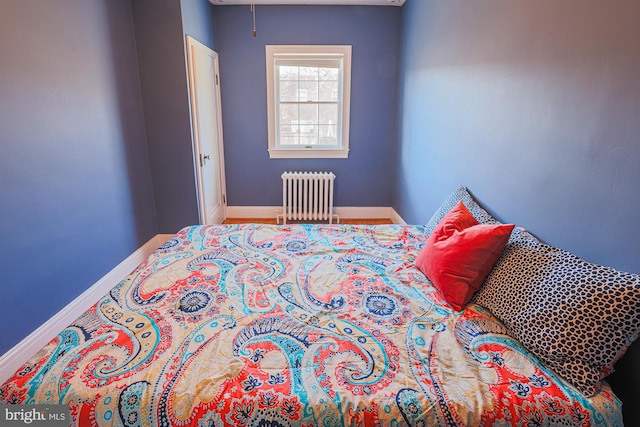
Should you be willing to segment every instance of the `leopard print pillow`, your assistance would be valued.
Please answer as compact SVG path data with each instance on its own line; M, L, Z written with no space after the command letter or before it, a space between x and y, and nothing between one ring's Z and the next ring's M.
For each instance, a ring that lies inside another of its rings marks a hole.
M465 187L460 187L450 194L448 197L433 215L425 226L425 233L428 238L431 235L433 231L440 222L446 215L459 201L463 202L465 206L478 222L482 224L497 224L501 223L479 205L467 190Z
M570 253L543 243L521 228L513 230L510 242L482 287L472 301L487 308L503 322L511 335L522 343L549 367L589 398L600 390L602 379L612 372L614 365L640 333L640 275L617 271L612 268L589 263Z

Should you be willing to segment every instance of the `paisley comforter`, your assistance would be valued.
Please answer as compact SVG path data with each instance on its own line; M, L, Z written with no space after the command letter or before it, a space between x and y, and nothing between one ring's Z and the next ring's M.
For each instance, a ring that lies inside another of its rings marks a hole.
M608 386L593 398L587 399L540 363L484 308L472 304L460 313L453 312L413 263L425 239L423 227L399 225L358 226L342 225L277 225L191 226L180 231L20 369L10 380L0 387L0 402L69 404L74 425L127 426L357 426L622 425L619 402Z

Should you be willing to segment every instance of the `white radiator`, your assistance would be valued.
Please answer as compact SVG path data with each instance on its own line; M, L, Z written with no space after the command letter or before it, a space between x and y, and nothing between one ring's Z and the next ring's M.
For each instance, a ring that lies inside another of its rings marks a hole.
M334 218L339 222L338 216L333 214L333 192L335 175L331 172L285 172L281 175L283 188L283 207L282 212L277 213L277 223L281 216L285 225L288 220L295 221L327 221L331 224Z

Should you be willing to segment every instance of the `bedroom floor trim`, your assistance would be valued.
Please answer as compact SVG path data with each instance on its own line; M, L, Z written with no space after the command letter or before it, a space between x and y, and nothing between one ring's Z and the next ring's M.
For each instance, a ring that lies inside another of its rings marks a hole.
M390 218L396 224L407 224L392 207L334 207L334 213L342 219L357 219L366 218L381 219ZM276 218L276 213L282 210L282 206L227 206L225 210L225 216L228 218Z
M371 225L394 224L392 220L388 218L341 218L340 224L363 225ZM275 225L277 222L275 218L228 218L224 220L223 224L246 224L250 223L267 224ZM287 224L304 223L314 223L314 222L304 221L287 221ZM326 223L324 222L315 222L316 223Z
M0 385L9 379L18 369L62 330L70 324L95 303L113 287L128 275L156 249L168 240L173 234L158 234L153 237L104 276L88 289L8 351L0 357Z

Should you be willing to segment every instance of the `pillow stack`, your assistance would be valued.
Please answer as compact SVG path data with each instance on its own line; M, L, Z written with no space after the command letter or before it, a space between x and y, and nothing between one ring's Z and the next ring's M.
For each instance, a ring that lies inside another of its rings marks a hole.
M456 310L462 310L469 300L487 308L504 324L511 336L519 341L549 368L569 382L585 396L590 397L601 390L601 381L612 371L613 367L640 333L640 276L587 262L569 252L545 244L523 229L507 225L500 229L500 223L477 204L465 188L461 187L449 196L425 227L430 236L417 259L417 265ZM491 231L466 231L483 224L491 224ZM469 220L460 205L477 221L478 225ZM486 252L477 248L480 242L490 247ZM446 247L464 241L462 247L453 249ZM508 244L499 247L508 230ZM457 275L453 277L451 263L461 262L460 266L452 269ZM468 270L478 267L477 277L473 277ZM431 255L444 256L443 260L434 260ZM497 261L490 262L499 250ZM483 274L488 265L486 281ZM479 279L478 291L474 293Z

